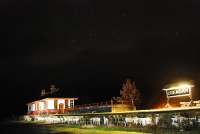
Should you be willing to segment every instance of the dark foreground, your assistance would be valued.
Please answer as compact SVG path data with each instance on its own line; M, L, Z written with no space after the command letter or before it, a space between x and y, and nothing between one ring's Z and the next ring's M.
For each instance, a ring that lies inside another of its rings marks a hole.
M91 129L84 129L76 128L72 127L72 128L66 126L54 125L35 124L23 123L18 123L14 122L16 123L1 123L1 127L0 134L108 134L112 133L119 134L145 134L147 133L135 132L117 131L110 131Z
M89 128L83 129L75 127L71 127L56 125L52 125L36 124L22 123L18 123L14 122L16 123L1 123L1 125L0 134L108 134L112 133L119 134L145 134L147 133L135 132L117 131L101 130L97 129L87 129Z
M1 123L1 125L0 134L52 134L49 129L45 126L42 126L38 124L33 124L17 123L12 123L14 122L10 123L11 122L7 123L9 122L5 123Z
M2 123L0 124L1 128L0 130L0 134L108 134L112 133L119 134L147 134L151 133L162 134L200 134L200 130L180 131L160 131L160 130L148 132L144 133L143 131L137 132L139 131L134 131L134 129L116 128L94 127L96 128L84 128L76 126L58 125L48 125L44 124L28 123L10 122L6 122L8 123Z

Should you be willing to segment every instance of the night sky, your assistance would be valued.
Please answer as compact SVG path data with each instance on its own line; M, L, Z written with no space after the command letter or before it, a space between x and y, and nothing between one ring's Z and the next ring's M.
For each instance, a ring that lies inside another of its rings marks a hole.
M1 0L0 5L0 11L1 15L0 24L0 31L1 35L0 46L0 70L1 90L0 97L2 117L13 115L25 114L27 109L26 103L37 99L40 94L40 90L48 87L52 84L61 89L63 93L63 97L79 97L79 104L110 100L114 96L118 96L123 80L127 78L132 78L135 82L142 95L142 108L151 108L161 102L165 101L165 95L162 89L165 85L182 80L191 80L195 83L194 94L194 98L200 99L200 2L197 0L125 0L47 0Z

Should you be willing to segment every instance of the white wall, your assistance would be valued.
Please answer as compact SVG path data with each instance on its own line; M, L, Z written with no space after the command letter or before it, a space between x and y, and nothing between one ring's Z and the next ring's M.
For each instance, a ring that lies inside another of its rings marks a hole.
M59 99L58 101L58 105L61 103L63 103L64 105L65 101L64 99Z
M41 101L37 103L39 105L39 109L37 109L38 110L53 109L54 109L54 99L46 99L48 100L44 100L47 102ZM71 100L72 101L73 101L72 105L74 105L72 106L70 105L70 101L69 99L67 102L69 104L65 104L65 99L58 99L57 104L58 102L57 106L59 109L59 104L62 104L60 103L64 104L64 109L65 108L67 108L65 106L67 106L71 108L75 105L74 104L74 100ZM30 104L29 105L29 111L36 111L36 106L36 104L34 103ZM45 106L46 105L48 106Z
M54 100L48 100L48 109L54 109Z

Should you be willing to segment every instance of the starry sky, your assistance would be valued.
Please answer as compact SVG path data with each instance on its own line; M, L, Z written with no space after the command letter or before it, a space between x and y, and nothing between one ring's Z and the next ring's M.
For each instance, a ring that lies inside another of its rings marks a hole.
M118 96L124 79L129 78L133 79L142 95L142 108L149 108L161 102L165 101L165 95L162 89L167 84L179 81L191 80L195 83L194 94L194 98L200 99L200 85L199 87L200 76L200 2L196 0L167 0L163 1L157 0L108 0L39 0L2 0L0 4L1 21L0 22L1 35L0 46L0 69L1 91L0 95L1 107L8 109L3 111L1 115L6 116L24 114L26 111L26 103L38 98L41 89L47 88L52 84L61 89L64 97L80 97L78 103L82 104L85 103L97 102L110 100L114 96Z

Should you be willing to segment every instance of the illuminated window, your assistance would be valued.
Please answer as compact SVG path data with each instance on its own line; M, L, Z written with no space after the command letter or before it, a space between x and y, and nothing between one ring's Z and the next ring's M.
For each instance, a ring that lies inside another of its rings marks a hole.
M48 101L45 101L44 104L44 108L47 109L48 109Z
M74 106L74 100L70 100L70 107L73 108Z
M31 111L31 105L28 105L28 111Z
M58 107L58 101L56 100L54 100L54 109L57 109Z
M39 102L39 110L44 110L45 107L44 102Z
M48 109L54 109L54 100L48 100Z
M39 110L39 105L40 104L36 103L36 110Z
M36 108L35 104L31 104L31 111L35 111L36 109Z
M65 100L65 108L68 108L68 100Z

